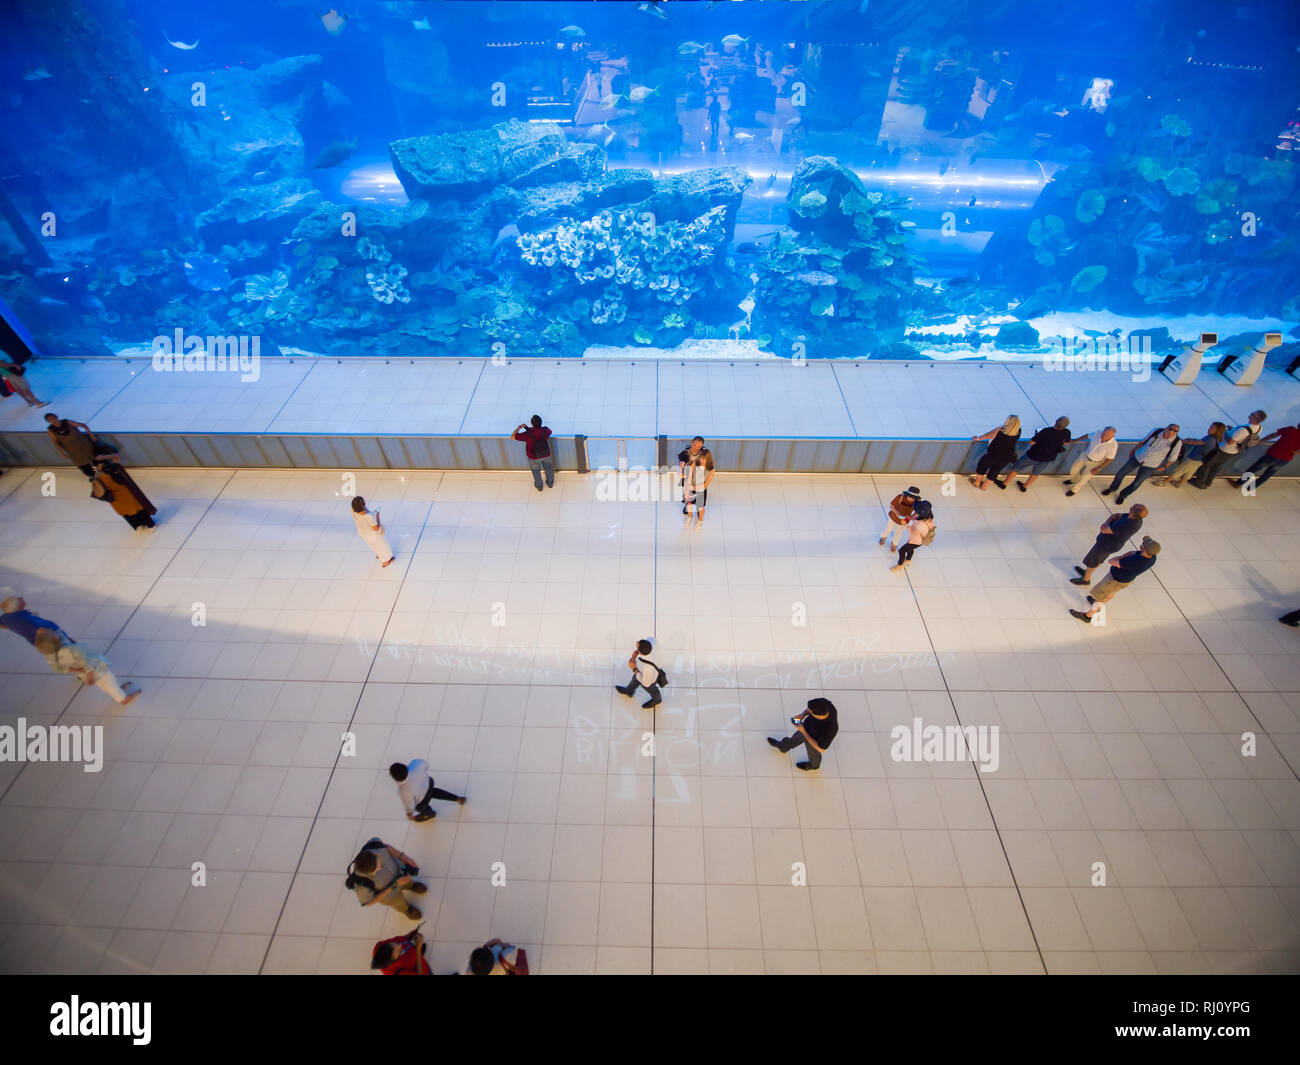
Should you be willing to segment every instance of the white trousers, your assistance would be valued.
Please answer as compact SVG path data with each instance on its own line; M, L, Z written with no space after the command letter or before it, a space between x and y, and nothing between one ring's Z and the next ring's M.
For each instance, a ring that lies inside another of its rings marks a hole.
M891 548L896 550L899 546L901 541L906 538L907 532L907 526L896 524L891 518L880 536L885 539ZM890 541L891 534L893 538L892 543Z

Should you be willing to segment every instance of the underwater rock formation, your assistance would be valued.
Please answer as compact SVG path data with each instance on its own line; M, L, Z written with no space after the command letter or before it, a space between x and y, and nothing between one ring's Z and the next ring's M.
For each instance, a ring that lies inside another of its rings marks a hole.
M900 341L913 288L913 265L906 247L906 231L913 223L898 220L893 212L907 201L866 189L854 172L828 157L811 157L795 170L787 197L791 226L780 228L756 265L753 329L778 355L796 351L815 356L875 354Z

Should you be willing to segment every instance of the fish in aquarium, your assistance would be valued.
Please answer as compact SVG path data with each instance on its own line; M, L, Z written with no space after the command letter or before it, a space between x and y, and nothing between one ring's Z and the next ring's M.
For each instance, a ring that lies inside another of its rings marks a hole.
M1152 24L1097 8L1087 28L1108 41L1108 54L1059 48L1073 24L1043 9L1034 25L1013 16L1027 0L982 10L978 40L956 10L912 0L696 3L364 3L349 9L231 0L218 11L192 5L183 16L136 0L119 0L91 39L53 20L42 37L7 26L24 57L3 94L7 136L48 150L5 157L0 269L50 347L102 353L96 300L121 335L149 335L163 310L328 354L456 354L501 342L517 354L580 356L590 348L637 350L636 328L667 352L684 339L724 342L746 298L753 332L784 352L801 335L817 355L991 356L1003 314L1045 334L1157 319L1176 338L1195 314L1300 322L1300 214L1282 209L1300 194L1295 108L1278 105L1300 81L1300 60L1289 38L1260 39L1229 19L1200 38L1170 0L1150 0ZM58 241L39 222L49 204L78 204L58 211ZM1223 116L1224 96L1242 102L1237 120ZM191 99L200 74L207 104Z

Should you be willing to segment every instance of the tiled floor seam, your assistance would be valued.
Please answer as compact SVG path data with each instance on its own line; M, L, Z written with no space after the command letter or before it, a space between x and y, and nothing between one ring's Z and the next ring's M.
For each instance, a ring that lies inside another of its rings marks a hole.
M203 513L195 521L183 540L174 550L167 562L159 570L153 581L134 607L115 635L105 645L104 654L111 652L112 646L120 637L166 573L167 569L181 553L185 546L234 478L238 471L232 470L226 480L213 495ZM0 795L0 805L2 803L30 763L25 762ZM74 691L52 724L58 724L70 708L80 691L79 687Z
M289 881L284 900L268 938L266 948L257 970L258 976L263 974L300 871L314 831L318 822L342 754L342 745L340 744L325 784L316 810L312 816L311 824L304 839L302 850ZM374 651L366 675L359 687L356 701L344 732L350 732L354 724L368 684L389 626L396 611L409 573L409 562L402 572L402 577L394 596L383 631L375 641ZM409 560L413 561L424 533L428 527L441 483L441 476L433 487L433 494L420 527L420 532L409 552Z
M1010 875L1023 911L1044 974L1049 974L1045 958L1016 874L1013 864L1010 859L998 822L982 780L979 768L973 760L970 767L974 778L979 787L987 809ZM908 581L908 585L912 590L922 625L939 673L944 683L944 689L958 726L962 727L961 719L952 690L947 680L939 654L935 647L926 617L911 581L910 574L905 570L903 575ZM880 489L873 476L873 485L876 489L878 500L883 506L884 502L880 495ZM987 948L982 948L984 953L987 959ZM927 932L926 936L928 949L928 936ZM972 910L972 921L975 915ZM976 930L978 936L978 924ZM924 920L922 926L924 931ZM981 936L981 946L983 941Z

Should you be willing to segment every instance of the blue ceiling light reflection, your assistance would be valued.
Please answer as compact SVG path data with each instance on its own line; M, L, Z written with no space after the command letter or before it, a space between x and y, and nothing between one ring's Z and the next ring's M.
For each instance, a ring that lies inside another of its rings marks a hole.
M344 178L340 187L341 193L350 199L362 202L402 206L409 201L389 161L384 161L371 163L353 169Z

